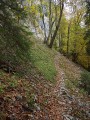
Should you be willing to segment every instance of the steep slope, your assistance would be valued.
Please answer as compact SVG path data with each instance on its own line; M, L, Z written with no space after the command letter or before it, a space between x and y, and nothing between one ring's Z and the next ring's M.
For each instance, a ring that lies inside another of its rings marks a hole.
M90 119L90 115L89 111L90 107L90 98L86 94L81 92L79 88L77 86L79 78L80 80L80 75L83 70L80 66L78 66L70 61L65 57L59 53L53 50L51 50L44 45L39 41L38 42L33 40L32 39L31 58L30 62L31 66L29 71L27 68L28 72L22 77L18 76L15 74L10 74L6 73L1 70L0 71L0 120L75 120L88 120Z
M84 69L76 64L69 60L65 57L59 53L58 52L55 58L55 63L57 71L56 81L57 80L55 87L53 91L54 91L54 94L56 94L58 99L58 101L62 107L60 107L62 111L62 116L64 120L89 120L90 118L90 112L89 114L90 108L90 97L83 91L82 90L79 86L80 78L81 74L84 70Z
M32 40L31 53L30 52L31 57L30 64L32 66L26 66L26 74L24 69L24 73L23 77L19 76L15 73L14 74L10 74L6 73L1 70L0 71L0 120L25 120L27 119L32 120L32 119L36 120L49 118L50 109L48 105L47 107L48 96L49 98L48 93L49 93L51 88L55 82L55 79L54 79L56 72L54 61L55 52L50 50L44 45L39 42L37 43L36 41ZM51 115L51 120L53 117L53 115Z

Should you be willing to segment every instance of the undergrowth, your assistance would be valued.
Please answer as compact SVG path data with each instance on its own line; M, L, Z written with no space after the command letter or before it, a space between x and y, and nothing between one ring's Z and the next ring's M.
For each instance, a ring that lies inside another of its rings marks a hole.
M70 90L71 94L77 94L79 96L87 94L86 93L84 90L85 89L80 88L79 85L81 77L80 79L81 75L81 73L78 69L78 68L75 64L71 62L72 63L68 63L68 59L67 61L66 58L62 57L61 59L60 57L60 67L62 67L62 68L65 73L66 78L65 83L66 87Z
M47 48L48 47L40 43L35 41L34 43L33 41L33 45L31 49L31 54L30 52L31 56L31 61L38 70L43 74L46 79L52 82L54 82L54 78L56 74L56 69L54 64L54 60L55 52L54 50L49 50L51 49Z
M18 77L15 75L11 75L6 73L1 70L0 71L0 94L4 93L6 91L4 90L12 89L16 88L18 86L18 82L17 81Z
M84 89L90 96L90 72L86 71L85 71L81 73L81 88Z

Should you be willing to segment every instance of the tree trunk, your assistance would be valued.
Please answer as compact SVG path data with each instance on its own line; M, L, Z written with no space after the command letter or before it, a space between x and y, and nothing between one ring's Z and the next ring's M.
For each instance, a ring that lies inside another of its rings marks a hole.
M62 39L61 34L59 29L59 52L61 52L61 48L62 50L61 46L62 48Z
M90 71L90 56L88 56L88 71Z
M41 4L42 12L43 16L42 14L42 18L44 29L44 42L45 44L47 40L46 33L46 29L44 16L43 9L42 0L40 0Z
M48 46L48 42L51 35L52 27L52 14L51 9L52 5L51 4L51 0L49 0L49 33L47 39L47 44Z
M44 14L42 17L44 28L44 37L45 35L44 39L44 43L46 43L47 39L46 34L46 28L44 18Z
M68 30L67 43L67 58L69 54L69 43L70 35L70 31L71 21L68 26Z
M55 38L57 34L58 30L59 29L62 16L64 4L63 0L60 4L60 14L58 22L56 26L56 28L50 42L49 47L52 48Z

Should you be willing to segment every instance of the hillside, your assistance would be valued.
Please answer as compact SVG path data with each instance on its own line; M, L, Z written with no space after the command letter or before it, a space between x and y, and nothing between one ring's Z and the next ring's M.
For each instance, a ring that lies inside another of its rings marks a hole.
M78 87L76 86L80 83L77 82L80 80L80 75L83 70L81 67L68 60L68 59L59 53L54 50L50 50L47 46L43 44L39 41L32 40L32 45L30 55L31 55L30 66L28 72L22 76L18 74L14 73L5 73L4 71L0 70L0 120L75 120L89 120L90 118L90 112L89 114L90 106L90 99L88 95Z
M0 120L90 120L90 1L88 0L26 0L0 0Z

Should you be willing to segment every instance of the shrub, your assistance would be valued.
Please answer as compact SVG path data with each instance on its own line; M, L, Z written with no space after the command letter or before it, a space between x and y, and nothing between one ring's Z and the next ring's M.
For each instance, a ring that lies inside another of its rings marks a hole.
M88 94L90 94L90 72L84 71L85 72L81 73L81 87L86 91L87 91Z
M26 31L26 27L25 27L21 24L20 20L22 20L22 18L26 18L26 13L24 9L25 8L21 8L21 3L16 0L12 1L13 0L1 0L0 3L0 12L1 10L0 15L0 66L1 70L3 68L7 69L4 71L16 71L16 68L19 66L23 67L22 66L22 65L27 63L27 59L29 58L30 48L30 43L27 37L28 35L32 35L30 33ZM18 20L18 16L19 18L19 23Z

